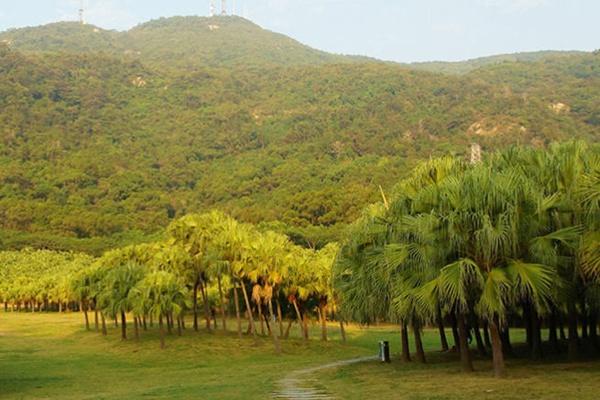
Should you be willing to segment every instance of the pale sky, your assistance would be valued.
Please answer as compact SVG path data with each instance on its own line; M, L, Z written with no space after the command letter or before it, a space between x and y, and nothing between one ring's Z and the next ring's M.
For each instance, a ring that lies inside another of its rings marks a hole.
M453 61L495 54L542 50L592 50L600 48L600 0L227 0L229 8L268 29L285 34L315 48L336 53L365 55L382 59L403 62L439 60ZM87 22L109 29L125 30L139 23L162 16L185 15L207 15L209 11L209 0L85 0ZM0 31L10 28L37 25L55 21L77 19L78 0L0 0Z

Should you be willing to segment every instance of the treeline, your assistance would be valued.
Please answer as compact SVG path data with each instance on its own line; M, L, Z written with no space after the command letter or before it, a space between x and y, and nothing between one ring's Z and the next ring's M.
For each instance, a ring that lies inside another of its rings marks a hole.
M409 326L414 333L417 360L426 362L421 339L423 326L433 325L438 327L443 350L450 349L444 328L450 328L465 371L473 371L469 339L474 336L478 352L482 357L491 352L496 376L504 373L504 358L512 355L510 328L524 326L527 333L527 344L532 358L539 359L546 353L567 351L569 359L574 360L588 346L599 351L598 326L600 311L600 149L581 142L570 142L563 144L555 144L543 150L519 147L488 155L483 163L469 164L460 159L449 157L431 160L418 166L408 178L399 183L390 199L369 208L351 230L334 267L334 283L343 314L348 319L368 323L379 320L394 320L401 324L403 360L411 360L407 336ZM542 328L547 328L548 338L542 338Z
M194 330L198 330L203 316L206 330L216 329L220 318L221 327L227 331L228 312L235 311L237 334L243 336L242 319L248 322L247 334L270 334L280 352L279 338L287 338L294 321L298 323L304 339L309 340L309 320L316 315L322 324L322 340L327 340L327 319L333 317L335 303L331 285L331 267L338 248L333 243L318 251L293 245L286 236L269 231L261 231L251 225L242 224L222 213L214 212L208 214L187 216L169 225L167 238L163 241L111 250L98 259L76 254L29 250L0 253L0 294L6 311L59 311L75 309L84 312L86 329L90 329L89 312L93 312L95 329L107 335L106 320L113 319L121 328L122 339L128 338L128 316L132 318L135 338L148 328L148 320L158 322L163 348L165 329L170 333L176 328L180 336L185 326L185 316L189 315Z

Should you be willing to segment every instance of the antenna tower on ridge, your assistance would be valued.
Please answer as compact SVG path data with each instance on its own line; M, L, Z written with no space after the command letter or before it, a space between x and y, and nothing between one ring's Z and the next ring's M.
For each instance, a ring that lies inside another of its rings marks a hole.
M222 0L221 3L221 13L223 16L227 15L227 13L226 0Z
M211 0L210 3L210 17L214 17L216 12L216 9L215 0Z
M79 13L79 21L81 25L83 25L85 24L84 17L84 0L80 0L80 7L78 11Z

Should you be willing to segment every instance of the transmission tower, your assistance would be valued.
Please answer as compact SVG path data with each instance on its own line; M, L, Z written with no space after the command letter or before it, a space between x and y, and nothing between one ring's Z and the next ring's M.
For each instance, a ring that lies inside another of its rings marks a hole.
M79 15L79 21L81 25L83 25L85 24L84 15L84 0L80 0L80 7L78 11Z
M210 3L210 17L214 17L216 13L216 9L215 0L211 0Z
M222 0L221 3L221 15L225 16L227 13L226 0Z

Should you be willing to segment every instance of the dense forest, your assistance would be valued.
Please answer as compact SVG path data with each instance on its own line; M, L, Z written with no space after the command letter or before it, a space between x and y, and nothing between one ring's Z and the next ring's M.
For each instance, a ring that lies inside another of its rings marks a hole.
M542 148L553 141L575 138L596 142L600 135L600 55L589 53L547 53L481 62L455 69L403 65L322 53L236 17L202 18L188 17L156 20L124 32L105 31L92 26L63 23L0 33L0 248L18 248L30 246L101 254L107 248L160 238L165 226L182 215L218 207L239 220L287 234L299 245L320 247L341 237L342 230L359 216L364 206L380 198L380 187L386 192L420 160L447 154L463 156L473 140L489 151L512 144L527 144Z

